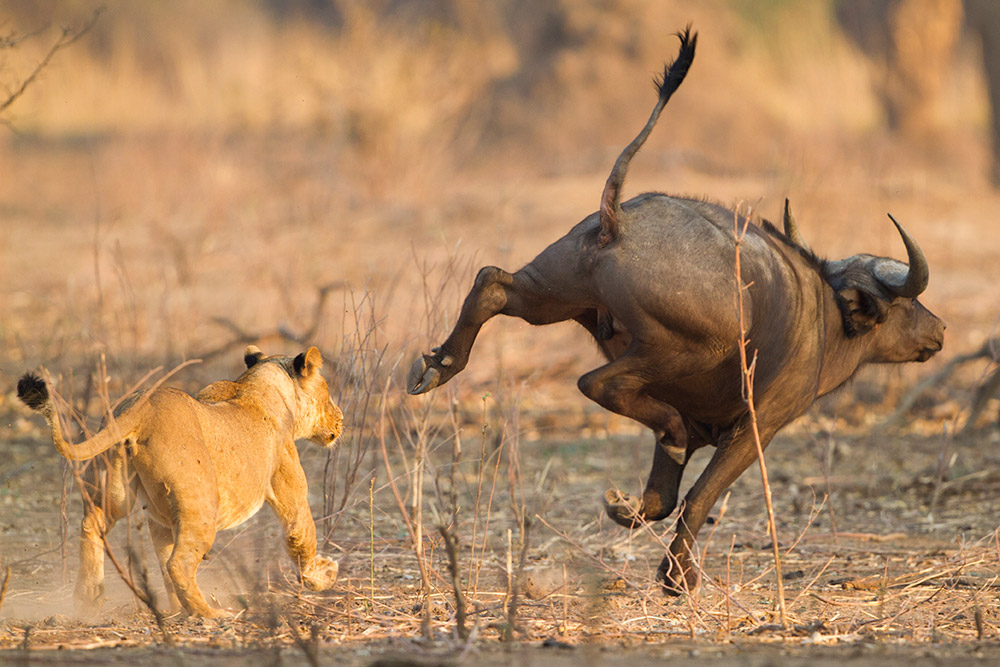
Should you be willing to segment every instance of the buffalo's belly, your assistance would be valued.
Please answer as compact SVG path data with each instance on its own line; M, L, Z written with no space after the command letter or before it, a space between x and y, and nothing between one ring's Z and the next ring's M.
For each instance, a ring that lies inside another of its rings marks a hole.
M714 373L710 373L672 380L663 380L651 383L647 389L648 395L673 407L686 417L702 423L718 426L727 426L736 421L746 413L747 407L742 395L742 382L739 374L718 368Z

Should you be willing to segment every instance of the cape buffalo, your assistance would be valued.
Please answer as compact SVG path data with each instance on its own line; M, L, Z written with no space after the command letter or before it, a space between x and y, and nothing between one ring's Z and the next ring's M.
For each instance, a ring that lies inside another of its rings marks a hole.
M415 361L408 376L408 393L421 394L447 381L466 366L474 340L484 322L501 313L538 325L574 319L591 333L608 362L578 379L581 392L608 410L636 420L653 430L656 437L651 473L641 499L609 491L604 498L607 515L623 526L666 518L676 507L680 477L692 451L708 443L716 447L710 462L686 495L674 539L657 572L667 592L693 588L699 581L689 551L718 496L757 458L741 374L739 313L734 269L737 247L734 222L742 229L747 222L733 210L705 201L649 192L620 203L620 194L628 164L650 133L668 99L681 83L693 59L697 37L687 30L681 34L678 58L665 68L656 105L644 128L619 156L604 188L599 211L589 215L522 269L512 274L491 265L480 270L452 333L440 346ZM749 225L739 245L748 358L757 355L753 386L759 435L765 447L779 429L806 411L816 399L847 382L866 363L924 361L942 348L944 323L915 299L928 286L928 265L917 243L893 219L907 251L908 263L861 253L835 262L818 258L802 241L786 203L783 233L767 222Z

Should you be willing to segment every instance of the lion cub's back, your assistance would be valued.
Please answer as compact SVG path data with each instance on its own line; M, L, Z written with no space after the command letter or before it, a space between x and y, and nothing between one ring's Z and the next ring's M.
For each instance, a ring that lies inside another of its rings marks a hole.
M236 382L227 380L222 380L211 383L199 391L195 398L199 401L204 402L219 402L229 400L235 397L239 386Z

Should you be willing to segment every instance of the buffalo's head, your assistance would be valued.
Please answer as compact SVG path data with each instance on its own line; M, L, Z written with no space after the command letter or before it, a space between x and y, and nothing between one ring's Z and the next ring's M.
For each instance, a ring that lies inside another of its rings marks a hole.
M833 289L841 313L844 332L848 338L863 338L870 347L872 362L892 362L925 361L942 348L945 324L916 299L927 287L929 276L928 264L918 245L899 223L890 215L905 245L908 256L908 265L890 258L859 254L842 260L821 262L821 273ZM798 230L786 198L784 216L784 231L786 238L806 253L813 256Z
M842 317L845 334L850 338L868 337L873 362L892 362L925 361L941 349L945 324L916 299L927 287L929 276L928 264L919 246L899 223L890 215L902 239L908 253L908 264L889 258L860 254L841 260L822 262L823 276L833 288Z

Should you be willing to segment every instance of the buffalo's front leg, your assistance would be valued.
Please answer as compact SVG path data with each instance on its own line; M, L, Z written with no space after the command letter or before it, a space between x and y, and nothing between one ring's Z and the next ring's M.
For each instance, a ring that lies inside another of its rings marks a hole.
M488 266L479 271L472 289L465 300L455 327L447 339L429 355L423 355L415 361L410 370L407 381L407 391L413 395L424 393L448 381L467 366L473 344L483 324L494 316L501 314L522 318L532 324L546 324L567 320L577 315L582 309L552 298L553 290L540 285L530 272L523 270L513 274L496 267Z
M679 461L671 455L663 444L663 434L657 434L652 466L645 489L639 499L615 489L610 489L604 493L604 504L607 515L620 525L631 528L641 521L659 521L669 516L676 507L680 481L686 464L685 460Z
M696 537L720 495L758 458L751 429L747 426L739 429L723 443L718 445L709 463L686 495L682 512L677 524L677 532L669 547L669 552L658 567L657 578L663 583L664 591L669 594L678 594L698 587L699 573L693 562L692 555ZM761 431L761 442L765 447L773 435L773 431Z

